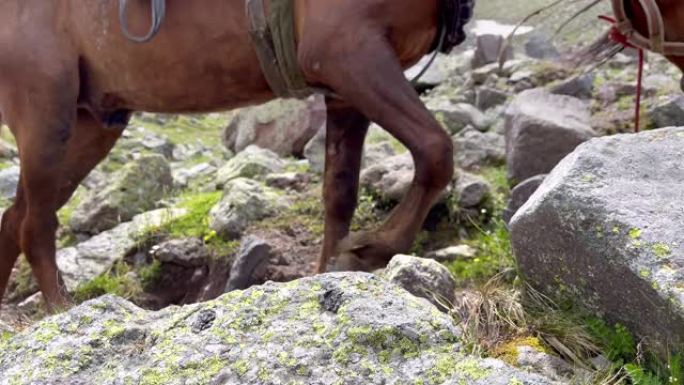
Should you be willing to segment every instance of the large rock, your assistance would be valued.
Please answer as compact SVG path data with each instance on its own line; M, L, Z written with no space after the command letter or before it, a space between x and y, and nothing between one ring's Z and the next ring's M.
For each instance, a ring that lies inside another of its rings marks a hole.
M268 174L282 172L285 167L285 162L279 158L277 154L272 151L255 146L250 146L231 159L222 167L218 171L216 186L220 189L233 179L242 178L248 178L257 179L262 178Z
M488 64L494 63L498 61L503 47L503 57L504 61L510 60L514 58L514 54L512 45L509 45L504 48L506 41L505 37L499 34L482 34L476 37L476 48L474 57L472 61L472 68L478 68Z
M445 266L434 260L405 255L397 255L392 258L385 271L386 277L392 282L397 284L416 296L427 299L436 306L444 311L448 311L449 307L455 303L456 282L450 272Z
M681 207L684 200L684 128L672 128L635 135L622 135L597 139L582 145L558 165L536 192L514 217L511 224L513 245L518 260L527 278L540 289L549 294L566 294L604 316L611 322L619 322L629 328L646 345L663 354L670 348L684 345L684 212Z
M173 181L169 165L162 155L147 155L124 166L102 190L95 190L80 203L75 210L69 224L73 231L87 233L98 233L113 228L119 224L130 220L136 215L154 208L157 201L161 199L172 187Z
M225 292L244 289L248 288L256 283L254 277L256 270L268 263L274 254L271 246L264 240L254 237L247 237L242 242L239 250L232 265L230 276L225 288Z
M286 209L287 205L283 196L272 189L256 181L245 178L238 178L230 181L224 188L224 194L221 200L210 212L210 227L222 237L228 239L237 239L250 224L276 214L280 210Z
M594 131L589 124L590 116L589 105L581 100L568 96L552 94L542 89L536 89L523 92L516 97L506 111L506 151L509 179L519 182L533 176L550 172L557 163L571 152L581 143L595 136Z
M244 291L234 291L210 302L182 307L171 307L158 312L145 311L120 298L109 296L90 301L65 313L52 317L24 330L8 340L0 339L0 385L50 384L55 385L97 384L102 385L129 384L203 385L274 384L358 385L377 384L547 385L555 383L547 378L513 369L501 361L470 356L462 352L459 329L454 326L450 317L439 312L425 300L417 298L397 286L366 273L323 275L286 284L269 284Z
M463 103L454 103L446 98L438 97L436 98L429 98L426 103L427 108L434 114L436 118L447 130L451 134L456 134L468 126L472 126L481 131L486 130L489 124L484 114L471 104Z
M524 44L525 55L535 59L554 59L559 57L560 53L553 43L553 40L548 37L544 34L538 33L533 33Z
M326 127L322 127L306 145L304 149L304 156L309 162L311 170L317 173L322 174L325 168L325 157L326 135Z
M520 183L511 190L510 198L507 203L507 206L503 213L503 218L506 223L509 223L512 218L515 214L528 200L544 181L547 175L545 174L532 177Z
M467 128L451 138L454 144L454 160L456 165L467 170L476 170L486 166L498 165L502 165L505 161L506 156L505 151L505 141L504 136L493 132L487 132L483 133L472 128Z
M229 149L235 152L240 152L250 145L254 145L271 150L282 156L302 156L306 144L326 123L326 108L322 96L314 96L306 100L288 99L278 99L259 106L244 108L235 113L231 121L223 132L223 143Z
M402 199L410 187L414 176L414 166L413 159L410 153L402 154L387 158L384 162L370 166L361 171L360 182L361 186L370 189L376 193L383 199L389 201L398 201Z
M159 227L186 214L186 210L178 209L162 209L137 215L132 221L124 223L110 230L103 232L76 246L59 250L57 254L57 263L63 276L68 289L73 290L81 283L85 283L110 269L113 264L122 259L134 251L138 245L140 235L151 229Z
M15 146L1 139L0 140L0 159L11 159L16 158L18 154L17 150Z
M680 95L677 95L666 98L654 106L649 111L649 117L652 121L655 127L659 128L684 125L684 97Z

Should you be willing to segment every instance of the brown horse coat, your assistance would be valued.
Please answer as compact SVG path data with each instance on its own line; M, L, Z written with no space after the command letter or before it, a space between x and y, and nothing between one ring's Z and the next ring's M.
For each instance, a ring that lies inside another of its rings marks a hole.
M0 233L0 299L18 255L23 251L50 306L65 306L68 302L55 261L56 212L70 197L79 183L107 154L123 131L131 111L178 113L225 110L267 101L273 97L264 78L248 35L244 0L169 0L166 20L156 38L144 46L125 40L119 28L116 0L0 0L0 114L16 136L20 154L21 176L15 204L4 213ZM407 251L435 199L451 179L453 168L452 141L433 118L404 77L402 69L415 63L434 46L439 18L437 0L296 0L296 25L299 62L309 84L331 88L343 100L328 100L328 126L325 178L325 238L319 270L324 271L331 257L337 256L337 268L368 270L382 266L396 253ZM349 236L349 226L356 204L359 168L364 138L370 120L375 121L408 147L416 162L416 176L410 191L384 225L374 233ZM128 20L134 34L148 29L149 2L131 1Z

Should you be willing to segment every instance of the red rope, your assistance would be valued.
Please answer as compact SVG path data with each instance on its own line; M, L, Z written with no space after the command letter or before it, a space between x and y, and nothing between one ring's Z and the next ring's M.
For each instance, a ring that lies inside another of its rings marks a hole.
M613 41L627 48L635 48L638 52L638 70L635 113L635 132L640 132L640 123L641 107L644 61L644 50L629 43L627 36L624 34L615 26L616 20L608 16L603 15L598 17L614 25L609 32L609 38Z

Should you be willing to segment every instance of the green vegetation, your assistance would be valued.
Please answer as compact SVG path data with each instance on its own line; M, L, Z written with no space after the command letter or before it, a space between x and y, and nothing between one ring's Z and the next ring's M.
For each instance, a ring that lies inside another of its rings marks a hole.
M492 185L494 192L490 206L493 219L484 223L472 223L474 228L469 239L462 241L478 250L474 258L459 260L446 264L460 285L474 287L472 293L459 303L453 312L464 331L465 344L472 353L497 357L511 364L517 364L517 347L528 346L540 351L560 356L579 367L595 370L593 384L608 385L619 384L646 385L684 385L682 355L673 355L667 364L659 363L653 356L641 351L638 343L623 325L610 326L584 309L577 306L572 298L550 298L538 292L520 277L505 224L499 219L509 194L509 188L504 167L484 169L480 174ZM610 368L593 368L589 360L600 354L612 361ZM666 257L670 248L666 244L649 245L654 253ZM639 242L642 234L641 229L629 229L628 233L633 242Z
M174 143L199 143L210 148L217 146L221 131L227 124L229 120L230 114L183 115L170 115L146 114L141 116L135 116L130 124L133 126L140 126L152 132L166 136Z
M158 228L151 229L141 236L139 242L142 244L148 244L163 239L199 238L203 240L214 256L218 259L227 257L233 255L239 244L235 241L226 241L217 236L216 232L209 227L209 213L214 206L219 202L222 196L222 192L210 192L206 193L188 194L179 198L180 202L177 207L187 209L187 214L168 223Z
M90 281L82 284L77 287L73 294L75 301L81 302L107 294L113 294L121 297L130 299L139 294L142 290L137 280L132 276L130 267L123 262L119 262L112 267L109 271L104 273Z

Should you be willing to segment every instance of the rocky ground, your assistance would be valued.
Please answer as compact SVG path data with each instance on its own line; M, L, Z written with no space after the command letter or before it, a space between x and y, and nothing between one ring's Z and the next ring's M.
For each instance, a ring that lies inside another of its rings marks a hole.
M559 48L536 31L518 37L502 68L496 62L502 38L481 23L466 47L440 57L419 84L424 102L453 138L457 170L453 181L429 217L409 256L398 256L379 274L336 274L311 277L322 239L321 177L325 134L325 109L323 99L283 100L228 113L194 116L138 114L110 156L83 183L68 206L61 210L58 263L79 306L66 313L45 319L40 295L24 259L16 266L0 318L0 384L535 384L683 384L680 350L684 343L684 255L681 237L684 129L655 130L639 135L614 135L632 131L636 65L634 53L624 52L590 73L569 64ZM365 147L360 204L352 229L371 229L385 218L410 185L414 166L404 146L373 125ZM678 89L680 72L659 57L648 57L643 108L645 129L684 125L684 98ZM11 136L4 131L0 145L0 207L10 205L18 178L18 162Z

